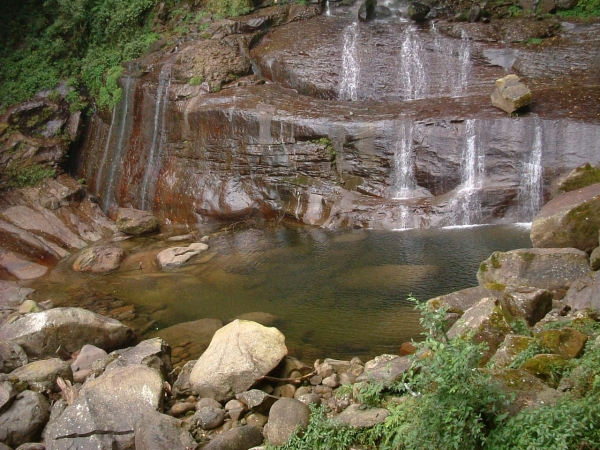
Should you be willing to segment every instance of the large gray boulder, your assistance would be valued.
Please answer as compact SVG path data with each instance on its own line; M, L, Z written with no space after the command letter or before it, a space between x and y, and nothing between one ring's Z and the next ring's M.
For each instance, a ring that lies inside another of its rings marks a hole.
M4 324L0 329L0 339L4 339L14 342L21 346L29 356L41 357L54 355L59 346L71 352L79 349L86 344L91 344L106 350L110 350L127 346L135 337L134 332L120 322L100 315L81 308L63 307L36 313L32 313L19 317L13 322Z
M196 363L190 375L190 381L195 391L202 397L211 397L218 401L228 400L251 387L259 378L265 375L275 368L287 353L284 335L275 328L268 328L254 322L236 320L216 332L208 348Z
M86 248L81 251L73 264L73 270L80 272L84 272L100 274L107 273L117 270L125 257L125 251L119 247L112 245L99 245Z
M269 420L265 427L265 435L270 443L277 446L285 444L293 434L300 432L308 426L310 415L310 409L306 404L293 398L282 398L274 403L269 414Z
M570 306L574 310L581 310L589 308L594 309L600 309L600 272L593 272L575 281L568 290L563 300L565 304Z
M120 208L117 213L116 223L118 230L126 234L137 235L141 235L151 233L157 231L159 227L158 219L149 212L130 208Z
M480 286L503 288L507 286L527 286L552 291L554 295L562 297L566 291L575 280L587 274L590 269L587 255L582 251L572 248L535 248L531 249L520 249L507 252L495 252L485 261L481 264L477 276Z
M135 450L163 450L186 449L192 449L196 448L197 444L187 430L184 423L180 420L152 410L148 410L143 412L136 425L135 432Z
M47 448L59 450L77 448L81 449L104 448L133 449L136 426L148 410L155 411L161 407L164 395L163 379L160 373L143 365L133 365L114 369L96 379L86 382L75 401L70 405L53 421L49 423L44 432L44 442Z
M533 100L531 92L527 86L523 83L517 75L511 74L495 81L495 88L491 95L491 99L492 105L510 114L525 106L529 105Z
M14 448L20 445L37 440L49 417L49 404L44 395L32 391L26 390L13 402L9 409L4 412L0 415L0 441Z
M573 247L588 253L598 246L598 235L600 228L600 182L592 185L560 195L545 204L533 220L530 235L534 247L546 248Z
M433 298L427 301L428 304L434 311L442 308L447 308L449 313L457 313L462 315L465 311L479 302L482 298L493 296L501 296L501 294L497 291L490 290L484 286L477 286L468 288L453 292L448 294Z

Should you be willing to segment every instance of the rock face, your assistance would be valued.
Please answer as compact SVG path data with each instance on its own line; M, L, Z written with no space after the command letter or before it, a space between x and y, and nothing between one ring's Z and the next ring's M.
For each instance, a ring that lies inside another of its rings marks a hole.
M275 368L287 353L283 334L274 328L268 328L253 322L236 320L216 332L208 348L195 365L189 378L194 390L204 397L211 397L218 401L231 399L237 394L245 391L256 382L258 378L265 375Z
M491 99L493 106L501 109L510 114L525 106L530 105L533 99L531 92L527 86L521 82L519 76L512 74L495 81L495 88L491 95Z
M564 299L564 303L570 306L574 310L582 310L587 308L600 309L600 272L594 272L575 281L571 286Z
M141 235L151 233L157 231L159 227L158 219L150 213L146 211L128 208L119 208L116 219L117 228L124 233L134 235Z
M286 443L293 434L304 429L308 426L310 414L310 410L308 406L300 401L292 398L282 398L276 402L272 407L269 416L269 421L266 426L266 436L269 442L274 445L282 445Z
M563 194L544 205L533 221L531 231L531 237L534 247L573 247L589 253L598 245L598 235L600 228L600 182L590 186Z
M74 403L70 405L53 421L49 423L44 432L44 442L47 448L56 449L81 448L133 448L134 434L138 422L148 410L155 411L161 406L163 397L163 380L159 373L145 366L136 365L115 369L85 384Z
M49 405L46 397L41 394L28 390L21 393L20 399L16 399L8 409L0 415L0 441L14 448L19 446L28 442L36 441L49 418Z
M80 272L98 273L99 274L111 272L118 269L125 256L124 250L118 247L109 245L101 245L87 248L81 251L75 262L73 264L73 270Z
M487 286L525 286L550 290L561 298L574 281L583 276L590 270L587 255L582 251L572 248L535 248L531 249L522 249L505 252L495 252L485 261L481 264L477 276L480 284Z
M59 346L70 351L79 350L84 344L91 344L107 350L126 346L134 337L133 331L116 320L105 317L80 308L56 308L38 313L30 313L0 327L0 338L11 341L21 346L28 355L39 357L54 355Z

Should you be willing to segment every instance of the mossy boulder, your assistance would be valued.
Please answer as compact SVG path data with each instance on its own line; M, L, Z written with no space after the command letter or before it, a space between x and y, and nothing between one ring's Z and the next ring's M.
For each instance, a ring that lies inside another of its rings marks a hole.
M560 248L573 247L588 253L598 246L598 235L600 228L600 182L590 186L563 194L544 205L533 221L530 235L534 246L538 248Z
M523 286L546 289L552 292L555 298L562 298L567 290L574 281L588 273L589 269L588 256L583 252L573 248L558 248L554 249L534 248L532 249L519 249L506 252L495 252L482 264L487 270L479 269L477 276L480 285L484 286L501 284L500 285L519 287Z
M496 369L504 368L509 366L519 354L526 350L535 339L527 336L508 334L505 339L492 358L491 362Z
M475 286L477 287L468 288L437 297L431 299L427 301L428 306L433 310L437 310L443 308L447 308L448 312L462 315L465 311L475 305L482 299L488 297L499 297L500 295L498 291L494 291L482 286Z
M600 182L600 167L595 167L588 163L574 169L567 175L563 179L558 182L558 190L565 192L571 192Z
M528 360L521 366L521 370L528 372L541 380L553 388L556 388L562 377L562 374L566 371L570 364L565 358L559 355L551 354L539 354Z
M552 301L553 297L552 292L547 290L529 287L511 287L505 291L503 296L502 301L512 315L516 318L523 318L529 326L532 326L543 318L552 308Z
M536 335L540 340L543 347L548 349L555 353L560 355L567 359L577 358L583 353L588 337L587 335L573 328L568 327L566 328L551 330L545 330Z
M158 219L150 213L145 211L129 208L120 208L117 213L116 223L118 230L124 233L134 235L139 235L148 234L157 231L159 227Z

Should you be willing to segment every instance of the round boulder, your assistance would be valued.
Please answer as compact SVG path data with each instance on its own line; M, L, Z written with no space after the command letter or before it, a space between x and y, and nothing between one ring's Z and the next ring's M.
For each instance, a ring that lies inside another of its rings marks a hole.
M75 272L86 272L99 274L112 272L118 269L125 256L124 250L118 247L109 245L100 245L83 249L78 256L72 267Z
M265 428L268 441L272 444L277 446L285 444L294 433L304 429L308 426L310 415L310 409L306 404L298 400L291 398L280 398L272 407L269 414L269 420Z

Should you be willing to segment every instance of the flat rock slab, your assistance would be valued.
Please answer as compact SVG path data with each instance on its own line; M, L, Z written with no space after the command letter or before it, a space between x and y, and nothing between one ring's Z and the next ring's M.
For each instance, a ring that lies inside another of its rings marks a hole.
M259 378L265 375L275 368L287 353L284 335L275 328L268 328L254 322L236 320L216 332L209 346L195 365L190 375L190 381L195 391L199 393L201 397L211 397L218 401L228 400L251 387Z
M208 249L208 245L203 243L194 243L187 247L174 247L163 250L156 257L157 262L163 270L167 270L174 269L183 265L188 262L191 258Z
M14 277L20 280L29 280L39 278L45 275L48 271L48 267L20 258L19 256L11 252L0 252L0 266Z
M532 222L530 235L534 247L544 248L573 247L589 253L598 245L598 235L600 228L600 182L590 186L563 194L553 199L543 206Z
M134 332L119 321L102 316L81 308L62 307L36 313L31 313L20 317L10 323L6 323L0 327L0 339L5 339L20 345L29 356L41 357L46 356L53 356L60 345L68 351L76 351L88 343L107 350L125 347L134 339Z

